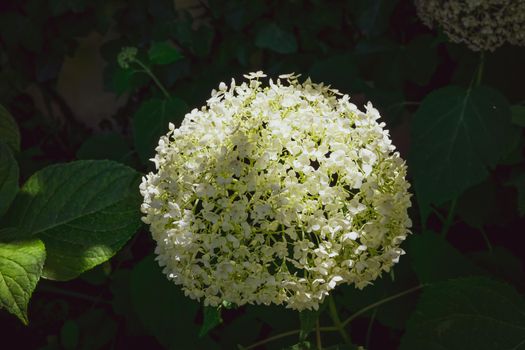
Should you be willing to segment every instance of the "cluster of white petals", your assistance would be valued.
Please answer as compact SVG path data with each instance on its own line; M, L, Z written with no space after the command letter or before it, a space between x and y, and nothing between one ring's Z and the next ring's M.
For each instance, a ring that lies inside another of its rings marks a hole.
M464 43L471 49L475 51L493 51L500 46L508 42L513 45L525 45L525 0L415 0L416 5L419 16L426 25L432 28L436 25L442 29L453 42Z
M368 104L364 113L349 101L349 97L309 79L302 83L292 74L283 75L265 87L259 79L266 76L258 71L244 76L249 80L239 85L233 80L229 86L222 82L204 106L187 114L179 129L170 124L168 134L160 138L155 159L156 171L144 177L140 189L144 199L141 209L157 244L157 260L170 280L181 285L186 295L213 307L225 301L237 304L282 304L294 309L315 309L338 284L347 283L363 288L396 263L404 252L399 246L409 232L411 222L407 214L410 203L405 164L391 143L377 110Z

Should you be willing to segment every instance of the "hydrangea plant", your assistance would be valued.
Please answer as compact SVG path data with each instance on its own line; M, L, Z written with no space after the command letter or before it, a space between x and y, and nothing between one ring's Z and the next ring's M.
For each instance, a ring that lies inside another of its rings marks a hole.
M435 26L442 28L452 42L464 43L471 49L475 51L492 51L506 43L514 45L525 45L525 1L520 0L415 0L418 14L424 23L431 28Z
M265 85L260 81L266 74L257 72L246 75L247 81L238 84L233 78L230 85L221 82L204 107L189 112L179 128L170 123L168 133L160 138L154 159L156 170L143 178L140 189L144 199L141 210L156 242L157 259L168 279L181 286L187 296L204 301L205 305L217 306L224 301L236 304L282 304L295 310L316 309L338 284L347 283L362 289L392 267L404 253L400 245L410 232L411 222L406 210L411 206L405 163L393 146L378 111L369 103L363 112L350 102L349 97L325 85L313 83L310 79L300 82L295 74L282 75Z

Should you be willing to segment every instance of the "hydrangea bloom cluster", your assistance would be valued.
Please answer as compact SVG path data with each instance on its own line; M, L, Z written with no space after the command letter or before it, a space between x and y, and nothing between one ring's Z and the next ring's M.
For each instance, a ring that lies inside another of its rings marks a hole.
M144 199L141 209L157 244L157 260L170 280L181 285L186 295L213 307L225 301L240 305L247 303L266 304L282 304L294 309L315 309L338 284L347 283L363 288L394 265L404 252L399 246L409 232L411 222L406 212L410 204L405 164L391 143L377 110L369 103L364 113L349 101L349 97L309 79L301 84L295 75L284 75L264 86L260 80L265 74L258 72L244 76L249 80L238 85L233 79L231 85L221 84L204 106L187 114L179 129L169 124L169 132L160 139L155 158L156 172L144 176L140 189Z
M507 42L513 45L525 45L525 0L415 0L419 16L425 24L431 28L436 25L443 29L452 42L466 43L469 48L475 51L486 50L492 51Z

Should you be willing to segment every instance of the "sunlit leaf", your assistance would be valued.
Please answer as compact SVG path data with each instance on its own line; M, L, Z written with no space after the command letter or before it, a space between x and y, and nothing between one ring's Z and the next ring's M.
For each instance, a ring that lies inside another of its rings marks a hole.
M102 161L78 161L65 164L52 165L33 174L22 187L5 217L5 226L16 228L17 238L37 236L45 242L48 253L43 275L47 278L62 280L70 279L91 268L107 260L116 253L135 232L140 223L138 184L138 174L132 169L116 162Z
M0 308L5 309L19 318L24 324L28 325L27 309L28 303L37 283L40 278L46 255L44 244L38 239L6 243L0 243Z

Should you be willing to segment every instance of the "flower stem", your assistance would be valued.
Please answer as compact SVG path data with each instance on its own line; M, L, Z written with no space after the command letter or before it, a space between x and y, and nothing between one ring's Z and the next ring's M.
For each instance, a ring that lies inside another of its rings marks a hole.
M373 325L376 317L378 308L375 308L370 319L368 326L366 335L365 348L368 349L369 347Z
M328 298L328 303L329 313L332 320L335 326L338 330L341 336L346 344L351 345L351 341L350 338L344 329L344 325L342 324L338 314L337 311L336 304L334 298L330 295Z
M321 335L319 321L319 319L317 319L316 324L316 342L317 348L318 350L322 350Z
M133 62L134 62L141 67L143 72L147 74L155 83L167 99L171 99L171 96L158 79L149 68L138 59L134 57Z
M493 250L493 248L483 227L482 227L479 229L484 240L490 253L492 254Z
M483 75L484 68L485 54L483 50L480 55L480 61L478 67L476 81L475 83L478 87L481 83Z
M399 293L395 294L391 296L380 300L374 303L369 305L358 311L345 320L342 324L343 327L345 327L352 321L359 316L368 311L388 302L394 300L407 294L409 294L426 286L425 284L420 284L422 285L419 285Z
M300 330L294 330L282 333L281 333L271 337L269 337L258 342L252 344L243 348L246 350L252 349L265 344L269 342L273 341L300 333Z
M409 289L380 300L374 303L369 305L350 316L350 317L340 324L342 329L343 329L353 320L362 314L381 305L389 302L405 295L409 294L426 286L426 284L422 284ZM243 349L247 350L252 349L265 344L279 339L298 334L300 333L300 330L292 330L290 331L284 332L268 338L262 340L243 348ZM319 332L340 332L340 328L333 326L326 327L319 327ZM335 302L333 303L334 307L335 307ZM330 307L330 301L329 303L329 309ZM348 335L345 333L346 337Z

